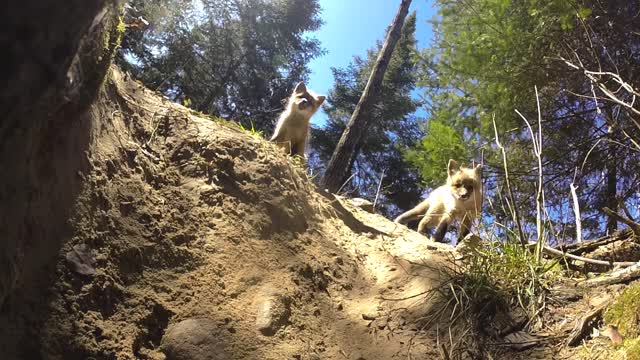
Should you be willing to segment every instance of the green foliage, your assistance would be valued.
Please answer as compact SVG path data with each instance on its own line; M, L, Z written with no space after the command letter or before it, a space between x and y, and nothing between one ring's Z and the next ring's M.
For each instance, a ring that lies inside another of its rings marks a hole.
M99 60L107 59L110 63L116 55L116 51L121 47L121 43L122 37L126 30L126 26L124 22L122 12L124 11L122 7L118 7L117 10L118 14L115 26L104 33L103 42L104 40L103 49L103 56Z
M119 16L119 19L117 27L117 31L120 35L120 37L125 33L126 29L126 25L124 22L124 16L120 15L122 16ZM122 9L121 11L123 11Z
M464 267L465 271L470 278L480 279L482 283L493 283L493 287L506 296L506 299L518 305L532 317L542 304L545 292L557 277L556 261L544 262L537 262L535 256L527 249L523 249L520 243L512 242L501 243L495 242L480 249L474 256L470 256Z
M413 148L406 151L405 158L412 165L419 169L421 177L427 181L427 186L434 188L442 185L445 181L447 176L446 165L449 159L463 160L468 158L468 151L461 137L454 129L447 125L440 122L431 121L428 125L425 137L416 144Z
M512 109L532 110L534 104L533 84L540 86L553 81L552 74L546 71L551 60L544 57L563 40L562 24L573 18L575 4L566 0L516 2L500 0L476 0L467 2L440 1L442 20L436 23L438 38L437 46L423 54L429 61L424 65L434 65L436 70L437 78L429 76L423 78L423 83L428 86L435 82L457 90L452 93L436 92L434 102L436 106L435 118L447 118L456 125L459 130L468 129L485 137L492 136L491 115L495 112L500 130L522 125Z
M624 291L607 310L604 315L604 321L608 324L615 325L618 329L623 337L628 338L634 338L640 336L640 282L636 282L625 289Z
M305 80L308 74L307 63L322 52L319 42L305 34L319 28L321 21L319 17L320 8L317 0L133 0L129 3L133 17L142 16L152 24L144 32L134 27L126 32L117 61L119 65L141 80L152 89L157 89L176 101L190 100L195 110L237 121L253 121L259 130L271 129L275 113L283 108L282 103L298 81Z
M413 12L405 21L400 38L395 47L381 86L380 95L374 107L367 112L371 118L369 127L358 145L352 164L352 171L354 175L343 189L355 196L375 198L381 176L384 172L382 191L378 199L379 207L383 212L392 212L394 207L407 208L419 201L421 192L416 174L402 156L403 149L412 145L422 134L416 118L412 116L420 104L411 95L416 83L416 67L418 59L415 36L416 16ZM382 44L378 43L376 47L368 51L366 58L355 57L348 67L340 69L332 68L335 84L328 96L327 104L324 108L328 116L328 123L322 129L312 129L311 145L313 149L311 165L321 174L323 164L327 163L333 153L366 85Z

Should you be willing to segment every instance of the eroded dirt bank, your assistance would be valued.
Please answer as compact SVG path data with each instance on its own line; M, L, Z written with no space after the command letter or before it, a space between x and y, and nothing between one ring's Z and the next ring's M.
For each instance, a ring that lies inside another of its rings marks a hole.
M317 190L301 166L261 137L239 129L237 125L201 116L142 87L112 67L96 101L66 128L51 139L35 169L42 186L65 190L28 195L58 205L29 208L28 222L49 221L48 228L66 229L45 235L56 241L31 241L23 245L31 260L20 284L0 310L0 354L7 359L438 359L457 346L457 335L449 336L446 327L424 326L433 306L424 294L447 279L442 271L461 255L448 245L432 243L425 237L357 207L350 201ZM516 352L519 343L505 340L521 333L527 319L517 325L490 311L474 321L478 335L467 349L456 349L456 358L511 358L515 359L590 358L580 347L566 347L565 340L583 317L625 288L619 285L580 290L570 278L548 284L549 305L541 315L534 348ZM585 334L586 345L614 349ZM54 211L68 206L70 215ZM35 232L28 238L37 240L40 233Z
M428 250L429 242L423 237L317 191L303 170L266 141L226 123L201 117L150 92L112 68L104 89L86 115L84 126L88 126L87 166L76 173L82 189L73 205L70 229L47 277L32 289L21 289L11 297L0 317L0 345L5 359L103 359L166 358L239 359L378 359L405 358L410 351L416 359L437 356L429 332L416 333L401 317L385 325L371 320L388 310L386 298L401 298L431 287L438 272L411 264L418 261L439 262L447 252L447 246ZM193 338L205 345L195 347L195 356L184 349ZM208 329L203 336L193 329Z

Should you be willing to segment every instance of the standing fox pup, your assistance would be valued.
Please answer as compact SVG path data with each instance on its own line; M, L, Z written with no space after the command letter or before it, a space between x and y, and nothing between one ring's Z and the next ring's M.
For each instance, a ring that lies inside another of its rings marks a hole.
M308 135L310 119L324 101L326 96L318 96L308 91L304 83L299 81L288 101L286 109L279 117L274 133L271 139L291 155L297 155L305 158L305 149Z
M482 198L482 188L481 179L482 165L478 165L474 168L461 167L455 160L449 160L448 167L448 178L446 184L437 188L429 195L427 199L415 207L396 218L393 222L404 223L419 218L421 214L425 216L419 221L418 232L437 226L434 236L434 241L442 242L448 228L454 220L460 220L459 239L463 238L469 233L472 222L481 211Z

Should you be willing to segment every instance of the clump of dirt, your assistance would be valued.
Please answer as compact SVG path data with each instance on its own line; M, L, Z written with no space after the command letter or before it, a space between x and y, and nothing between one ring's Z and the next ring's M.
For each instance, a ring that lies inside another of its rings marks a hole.
M415 265L421 261L437 264L451 248L430 243L426 238L316 189L302 167L270 143L233 125L201 116L146 89L112 68L104 87L85 119L91 128L85 170L76 174L83 187L74 203L69 229L47 277L12 297L0 315L0 349L4 359L177 359L194 350L194 345L214 339L214 344L201 345L221 352L204 358L255 359L384 359L396 357L432 358L436 352L432 335L409 325L410 321L396 318L383 324L378 320L412 295L433 287L439 272ZM216 334L202 331L201 323Z

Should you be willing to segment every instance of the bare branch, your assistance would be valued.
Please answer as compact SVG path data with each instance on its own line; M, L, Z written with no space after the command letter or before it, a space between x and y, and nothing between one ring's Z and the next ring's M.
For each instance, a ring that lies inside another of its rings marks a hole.
M614 218L618 221L627 224L633 231L636 235L640 236L640 224L632 220L626 218L620 215L616 212L606 207L603 207L603 212L609 216Z
M598 265L603 265L612 267L616 266L621 267L628 267L636 264L636 262L614 262L610 261L593 259L575 255L565 252L546 246L543 246L543 252L553 255L567 258L580 261L587 263Z
M632 265L623 269L618 270L602 276L587 280L581 283L583 285L591 287L595 287L615 284L620 283L626 283L635 279L640 278L640 262Z
M544 203L543 174L542 153L542 123L539 96L537 86L534 86L535 90L538 114L538 136L535 135L529 122L517 109L515 111L525 122L530 132L533 144L534 154L538 161L538 185L536 201L536 211L537 209L536 224L537 232L538 236L536 250L536 257L539 261L541 258L541 250L544 245L543 212L545 214Z
M378 186L376 194L373 205L373 211L375 212L376 207L380 192L385 173L385 171L383 168Z
M505 172L505 178L508 191L511 202L514 205L511 207L512 214L517 225L520 241L523 247L525 247L527 243L527 239L525 237L517 207L515 203L515 199L510 184L507 157L505 149L501 143L500 143L498 134L497 127L495 120L495 113L492 120L494 128L496 145L500 148L503 158L503 164Z
M582 71L583 73L592 83L597 85L598 89L604 93L609 100L622 106L639 115L640 115L640 110L636 109L635 104L636 97L640 96L640 93L634 89L631 85L623 80L619 74L605 71L591 71L586 69L576 54L576 58L581 65L577 65L561 56L560 59L571 68ZM602 82L601 76L607 76L617 83L628 93L632 96L632 101L628 103L622 100ZM636 121L636 125L640 125Z

